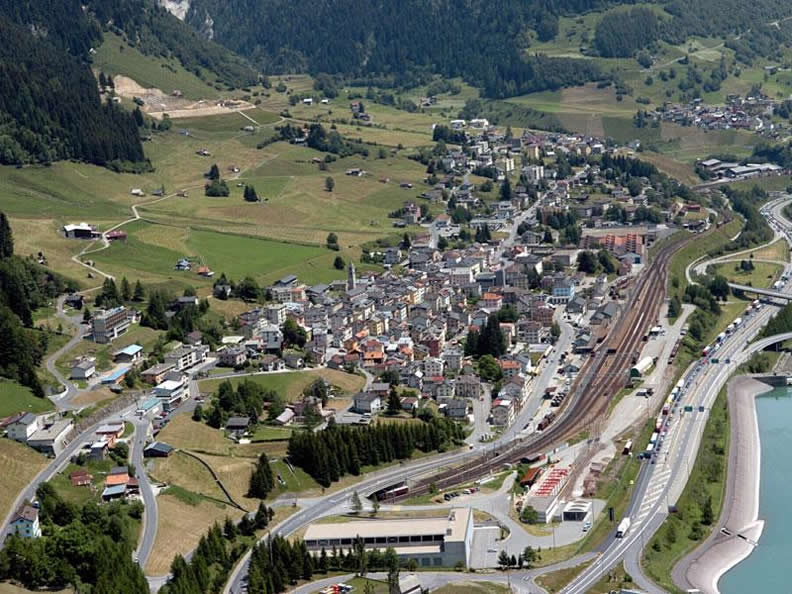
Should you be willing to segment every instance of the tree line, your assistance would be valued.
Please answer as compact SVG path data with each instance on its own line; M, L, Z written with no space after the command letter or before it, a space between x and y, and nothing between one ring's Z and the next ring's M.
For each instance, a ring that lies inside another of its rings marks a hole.
M345 552L334 547L330 555L323 547L318 555L312 555L302 539L292 542L278 535L261 541L252 551L248 577L248 593L253 594L277 594L285 591L300 580L311 580L315 573L326 574L331 571L354 572L362 577L369 571L386 571L389 592L398 592L400 561L397 554L393 548L366 550L362 537L357 537L350 548ZM414 570L418 566L414 561L406 563Z
M464 440L464 432L461 426L449 420L435 417L426 422L377 424L363 427L339 425L331 421L326 429L318 432L306 431L292 433L287 451L290 462L304 470L325 488L347 474L358 476L363 468L410 458L417 449L422 452L441 451Z

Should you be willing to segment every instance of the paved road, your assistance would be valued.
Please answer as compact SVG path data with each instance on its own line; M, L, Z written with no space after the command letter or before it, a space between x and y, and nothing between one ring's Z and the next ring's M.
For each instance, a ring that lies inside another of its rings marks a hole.
M528 433L524 431L526 426L534 416L542 402L544 394L557 370L560 365L560 358L571 346L574 336L574 330L572 326L562 319L559 323L561 329L561 333L550 355L544 362L544 367L537 378L535 378L531 393L528 397L524 406L516 416L515 420L510 427L505 430L498 441L499 445L510 441Z
M67 315L64 310L64 305L66 298L66 294L58 298L56 304L56 315L58 319L62 320L68 325L72 325L76 327L76 334L64 345L59 349L46 358L45 363L45 367L61 384L65 388L62 392L49 398L60 408L68 408L69 401L79 392L79 388L67 378L63 376L56 366L57 360L67 353L83 340L83 336L87 330L87 326Z
M135 466L141 494L144 504L143 528L136 551L136 556L141 567L145 567L156 538L158 522L158 508L153 487L147 475L143 453L145 446L150 423L147 419L134 418L135 431L131 451L132 462Z

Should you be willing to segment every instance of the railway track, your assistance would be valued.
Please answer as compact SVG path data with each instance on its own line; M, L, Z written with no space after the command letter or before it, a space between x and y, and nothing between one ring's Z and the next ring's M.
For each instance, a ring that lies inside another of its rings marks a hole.
M606 339L588 360L571 387L571 394L565 401L555 420L543 431L513 442L500 451L485 454L460 466L444 470L418 481L410 487L409 496L424 494L432 488L442 489L478 478L507 463L515 463L521 458L538 454L592 426L607 411L610 399L625 386L643 337L657 318L664 299L668 267L673 253L689 241L689 237L668 244L661 249L652 263L639 277L625 303L623 310Z

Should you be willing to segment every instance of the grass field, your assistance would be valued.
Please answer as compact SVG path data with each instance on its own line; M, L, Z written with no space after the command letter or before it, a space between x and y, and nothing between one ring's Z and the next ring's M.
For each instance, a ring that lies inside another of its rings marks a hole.
M0 419L21 411L37 413L45 412L54 409L51 401L45 398L40 398L33 395L30 389L10 380L0 379Z
M234 445L232 441L224 437L223 432L212 428L203 423L193 421L187 413L173 416L171 420L161 431L158 436L158 440L166 442L174 447L203 453L208 452L221 455L229 455Z
M544 574L536 578L536 583L541 586L544 590L550 594L558 592L592 563L588 562L573 567L559 570Z
M713 517L717 521L722 506L727 470L727 453L729 448L730 432L727 403L727 389L725 385L719 393L708 418L697 457L686 487L677 503L678 513L668 517L644 551L643 565L650 577L663 588L673 592L678 592L671 579L671 572L676 562L693 549L710 533L711 527L701 524L702 507L707 499L711 498ZM694 526L700 526L700 532L694 535Z
M362 377L331 369L314 370L282 373L265 374L231 379L232 385L247 380L252 381L268 389L276 391L288 401L293 401L299 397L304 389L318 378L323 378L332 385L338 387L343 395L358 392L364 385L366 380ZM202 393L214 393L219 385L223 380L205 380L200 382L199 386Z
M109 459L100 461L90 461L82 467L75 464L69 464L58 473L50 482L55 488L61 497L70 502L80 506L89 501L99 502L101 493L104 487L104 482L106 475L114 464ZM81 486L73 486L69 477L72 472L79 469L87 470L93 477L91 485Z
M23 489L47 464L47 458L32 449L20 443L4 438L0 438L0 475L3 479L0 483L0 517L5 517L10 511L15 499Z
M221 501L225 501L226 497L214 480L209 471L198 461L183 453L178 452L166 458L158 459L151 474L153 479L172 485L176 485L188 491Z
M227 516L237 521L243 514L239 510L205 500L202 500L195 505L188 504L182 498L166 493L158 497L159 522L154 546L145 569L147 575L163 575L167 573L175 554L184 555L194 549L201 537L214 522L222 523Z
M778 279L783 269L783 265L764 262L753 262L754 270L750 271L742 271L739 267L739 262L728 262L714 266L716 273L724 276L731 282L763 288L768 288Z
M676 252L672 258L669 270L669 285L667 293L669 297L674 295L683 296L687 284L685 272L688 265L703 255L710 253L723 247L739 232L743 225L742 220L735 219L715 230L697 237L680 250ZM675 278L678 284L674 286Z
M748 257L752 255L755 259L773 260L777 261L790 262L790 251L788 243L785 239L779 239L779 240L765 247L755 249L745 256Z
M185 97L194 99L219 97L219 93L212 86L185 69L178 60L144 55L135 48L125 43L123 39L114 33L107 33L93 57L94 68L112 76L122 74L131 78L146 88L158 88L169 95L175 89L181 90Z
M609 594L614 591L618 591L622 589L628 590L635 587L632 579L625 570L623 563L612 569L589 589L587 594Z

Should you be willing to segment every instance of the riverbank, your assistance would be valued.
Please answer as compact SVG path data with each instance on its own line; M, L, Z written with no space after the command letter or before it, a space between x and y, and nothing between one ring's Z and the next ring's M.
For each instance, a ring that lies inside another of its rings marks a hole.
M718 583L723 575L751 554L762 533L765 522L759 519L761 448L755 397L773 390L771 386L749 377L741 376L733 379L728 383L728 403L731 428L727 482L723 508L718 523L708 538L675 566L673 573L674 583L683 590L697 588L706 594L719 594Z

